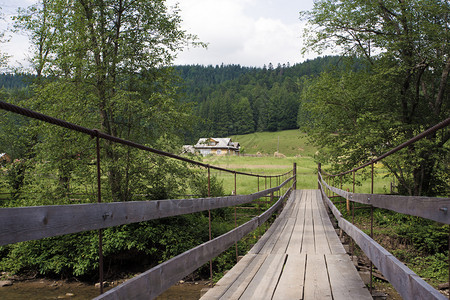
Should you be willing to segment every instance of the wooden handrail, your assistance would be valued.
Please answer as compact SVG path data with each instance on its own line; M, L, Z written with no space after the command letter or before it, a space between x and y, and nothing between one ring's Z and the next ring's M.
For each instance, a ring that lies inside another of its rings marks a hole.
M5 208L0 208L0 242L0 246L8 244L31 240L35 240L55 236L105 228L167 217L238 205L247 203L279 190L295 177L290 177L279 186L248 195L241 195L211 198L202 198L171 200L162 200L82 204Z
M448 299L422 279L370 237L354 225L343 218L341 213L327 196L323 188L322 182L319 181L322 197L327 205L331 210L338 222L339 227L349 235L358 245L361 249L383 275L392 285L396 290L401 295L403 299Z
M216 238L202 244L175 257L131 279L95 298L95 300L104 299L154 299L168 288L198 268L211 259L217 256L243 237L264 223L283 203L289 195L292 185L279 200L270 208L260 215L238 227ZM293 178L293 177L285 181L284 185Z
M346 199L356 202L369 205L380 208L386 209L400 213L424 218L446 224L450 224L450 198L431 197L413 196L386 195L378 194L373 194L353 193L336 188L329 185L324 181L321 174L319 172L320 179L320 183L333 192Z

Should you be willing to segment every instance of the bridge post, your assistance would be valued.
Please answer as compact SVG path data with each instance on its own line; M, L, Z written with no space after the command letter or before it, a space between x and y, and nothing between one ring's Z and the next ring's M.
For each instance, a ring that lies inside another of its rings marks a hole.
M211 215L211 211L209 208L208 212L209 226L209 240L212 240L212 233ZM210 171L210 167L209 164L207 168L208 174L208 198L212 197L211 196L211 192ZM209 263L210 265L210 287L214 286L213 285L213 275L212 264L212 260L211 258Z
M372 158L371 163L371 194L374 194L374 163ZM373 289L373 282L372 278L373 272L373 264L371 259L370 262L370 292L372 295ZM373 206L372 204L370 205L371 211L371 222L370 237L373 238Z
M297 188L297 165L295 161L293 164L293 169L294 185L294 190L298 189Z
M321 167L321 163L318 163L318 188L320 191L320 181Z
M97 130L95 130L96 136L96 156L97 164L96 162L97 172L97 202L100 203L102 202L101 193L101 179L100 156L100 140L99 135ZM103 236L102 229L98 229L98 238L99 244L98 248L99 260L99 276L100 290L100 294L103 294L104 290L103 281L104 279L103 268Z
M234 172L234 194L236 197L237 193L237 174L235 170ZM238 247L237 241L236 240L235 245L236 259L236 263L238 263L239 262ZM237 209L235 204L234 209L234 216L235 228L237 228Z

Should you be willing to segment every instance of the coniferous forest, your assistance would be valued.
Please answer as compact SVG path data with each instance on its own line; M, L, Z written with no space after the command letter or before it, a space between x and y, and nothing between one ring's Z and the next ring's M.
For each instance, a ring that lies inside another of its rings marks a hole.
M336 69L349 68L360 69L361 65L355 60L348 62L337 56L321 57L291 66L287 64L279 64L275 66L270 63L262 68L243 67L239 65L203 66L175 66L184 82L182 101L192 103L194 107L194 115L198 118L192 133L187 134L187 142L195 142L197 137L211 136L222 137L240 134L246 134L258 131L277 131L298 128L306 114L299 110L303 79L318 76L323 72Z
M355 59L350 62L338 56L325 56L293 65L278 63L276 67L270 63L262 68L248 67L237 65L220 65L212 66L194 65L174 66L175 72L180 78L179 85L179 101L192 106L194 121L192 128L183 128L185 143L194 143L199 137L210 136L223 137L240 134L267 131L277 131L298 128L307 116L301 111L300 101L304 78L319 76L322 72L346 68L359 69L363 66ZM0 87L7 89L25 89L32 81L32 76L25 74L0 74Z

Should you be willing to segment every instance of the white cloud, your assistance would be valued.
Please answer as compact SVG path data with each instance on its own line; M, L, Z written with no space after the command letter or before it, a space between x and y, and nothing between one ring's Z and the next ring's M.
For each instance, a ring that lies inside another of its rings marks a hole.
M232 64L230 63L252 66L262 66L270 62L274 64L287 62L294 63L299 62L303 59L300 53L301 47L301 24L298 18L300 11L310 7L300 6L299 1L285 0L274 1L270 0L224 0L220 1L202 0L183 0L180 4L183 27L190 33L196 34L201 41L209 44L208 49L188 49L178 55L177 64ZM306 1L306 5L312 5L312 1Z
M167 0L169 6L173 5L178 2L181 10L180 15L183 20L182 27L189 33L196 34L202 42L208 43L208 49L200 48L187 49L179 54L175 64L239 64L247 66L262 66L271 62L275 64L289 62L293 64L304 59L301 55L301 38L302 30L298 12L312 7L313 0L191 0ZM14 55L10 62L15 65L19 65L15 61L25 62L29 47L26 36L14 36L9 45L1 45L2 50ZM0 0L0 4L3 9L3 13L8 15L16 11L17 7L25 7L36 2L36 0L8 0Z
M300 59L299 27L295 25L287 25L278 20L263 18L259 18L254 24L254 32L244 43L244 51L243 56L251 60L251 64L254 65L268 64L270 62L275 63L283 63L297 61Z

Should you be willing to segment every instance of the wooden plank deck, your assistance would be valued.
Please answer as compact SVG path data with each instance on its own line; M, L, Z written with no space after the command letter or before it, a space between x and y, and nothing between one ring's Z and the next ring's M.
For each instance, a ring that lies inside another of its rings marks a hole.
M210 290L201 298L202 300L219 299L348 299L373 299L359 276L338 238L327 214L318 190L296 190L291 195L279 217L243 259L234 267Z

